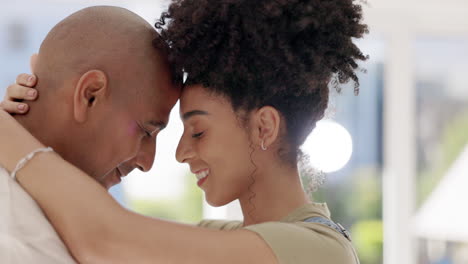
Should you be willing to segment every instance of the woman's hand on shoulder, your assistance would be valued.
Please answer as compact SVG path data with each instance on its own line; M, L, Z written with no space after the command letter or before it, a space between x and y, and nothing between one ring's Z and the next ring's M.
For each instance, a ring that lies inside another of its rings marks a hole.
M27 74L20 74L17 78L15 84L11 84L7 89L7 91L3 101L0 104L0 108L7 112L11 114L25 114L28 112L29 108L28 104L24 101L33 101L37 99L38 92L34 88L37 82L37 79L35 75Z

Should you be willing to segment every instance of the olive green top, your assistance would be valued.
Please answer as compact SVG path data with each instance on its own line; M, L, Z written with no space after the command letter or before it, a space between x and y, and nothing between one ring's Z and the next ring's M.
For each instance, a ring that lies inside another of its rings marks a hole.
M358 264L359 262L357 255L351 243L347 238L337 231L325 225L317 223L305 222L303 220L313 217L322 217L330 220L330 213L326 204L318 203L311 203L296 209L281 220L277 222L267 222L243 227L242 222L238 221L205 220L199 223L199 226L221 230L234 230L243 228L255 232L267 243L274 253L280 264Z

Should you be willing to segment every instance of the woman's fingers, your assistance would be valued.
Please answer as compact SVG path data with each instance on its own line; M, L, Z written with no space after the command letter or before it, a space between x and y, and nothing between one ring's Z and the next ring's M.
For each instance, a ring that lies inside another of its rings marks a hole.
M0 102L0 108L11 114L26 114L29 109L28 105L23 103L16 102L8 100L5 99L4 101Z
M37 90L23 86L19 84L11 84L7 89L7 94L5 98L6 101L11 100L27 100L32 101L30 100L35 100L37 96Z
M29 106L25 103L20 101L32 101L36 99L38 94L34 88L30 88L36 86L37 79L34 75L26 74L19 74L16 80L16 83L11 85L7 88L7 92L4 99L0 104L0 108L11 114L24 114L28 112Z
M17 84L28 87L34 87L36 84L37 78L33 75L23 73L23 74L18 75L16 80L16 84Z

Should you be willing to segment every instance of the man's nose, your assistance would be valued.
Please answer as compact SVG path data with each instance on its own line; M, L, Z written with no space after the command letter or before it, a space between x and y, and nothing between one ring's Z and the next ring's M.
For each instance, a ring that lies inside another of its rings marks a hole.
M141 171L148 172L152 167L154 162L156 150L156 139L154 138L155 139L150 139L145 142L142 144L140 149L135 158L136 167L140 169Z

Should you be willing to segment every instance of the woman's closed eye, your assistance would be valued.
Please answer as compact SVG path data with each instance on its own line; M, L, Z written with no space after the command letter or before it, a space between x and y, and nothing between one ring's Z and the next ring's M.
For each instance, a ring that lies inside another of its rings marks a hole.
M198 133L192 134L192 138L200 138L203 134L205 132L202 132Z

